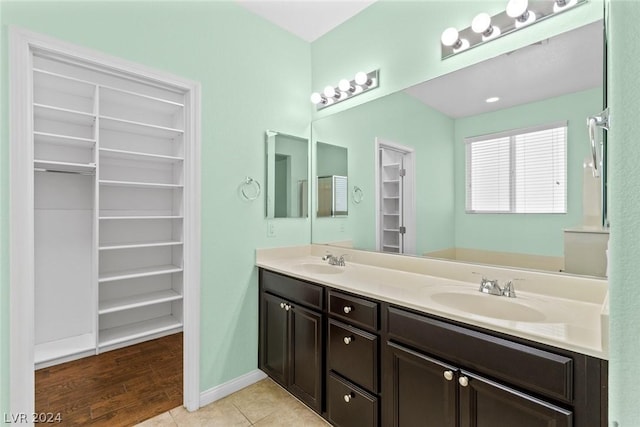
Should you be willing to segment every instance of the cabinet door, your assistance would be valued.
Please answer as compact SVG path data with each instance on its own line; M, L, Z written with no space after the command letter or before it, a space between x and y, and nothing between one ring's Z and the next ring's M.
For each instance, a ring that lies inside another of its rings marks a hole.
M569 427L573 425L572 412L486 379L462 371L460 375L460 427L484 427L507 426L530 427Z
M308 405L317 411L321 413L321 390L322 384L321 380L322 368L322 314L298 306L292 306L289 311L290 319L290 354L289 385L291 392Z
M288 358L288 343L287 328L288 312L282 304L287 304L283 299L267 293L261 293L260 330L260 368L272 378L282 385L286 387L288 378L287 376Z
M388 343L386 347L386 370L385 379L386 383L384 403L384 425L398 427L416 427L420 426L457 427L457 395L456 368L392 343ZM508 424L495 424L493 427Z

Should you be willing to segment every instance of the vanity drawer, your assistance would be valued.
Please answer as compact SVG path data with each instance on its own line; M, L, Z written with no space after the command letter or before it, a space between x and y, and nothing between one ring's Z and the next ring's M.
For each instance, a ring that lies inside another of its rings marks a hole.
M338 291L332 290L328 290L328 308L329 314L338 317L358 326L369 328L374 330L378 330L378 303L370 301L366 299L348 295Z
M367 389L374 392L378 392L378 337L354 327L329 319L327 357L328 369L336 372Z
M573 362L571 358L507 340L392 307L388 307L388 335L390 340L404 343L475 371L568 403L573 402Z
M290 301L302 304L312 308L316 308L322 311L323 305L323 287L286 276L271 272L260 268L260 280L263 290L280 296Z
M345 380L330 372L327 381L327 417L331 424L338 427L374 427L378 425L378 399L374 396Z

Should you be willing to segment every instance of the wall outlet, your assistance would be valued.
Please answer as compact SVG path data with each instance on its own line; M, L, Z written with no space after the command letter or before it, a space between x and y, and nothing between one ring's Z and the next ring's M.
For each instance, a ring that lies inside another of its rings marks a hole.
M272 221L268 221L267 224L267 237L274 237L276 236L275 223Z

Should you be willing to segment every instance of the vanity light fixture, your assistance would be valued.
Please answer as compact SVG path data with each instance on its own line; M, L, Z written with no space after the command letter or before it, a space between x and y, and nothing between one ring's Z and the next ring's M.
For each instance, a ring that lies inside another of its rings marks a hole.
M318 110L345 100L375 88L379 87L379 71L375 70L368 73L362 72L358 72L352 80L343 79L339 81L338 85L334 87L330 85L325 87L322 93L316 92L312 93L310 98L311 102L315 105Z
M461 30L451 27L444 30L441 36L441 59L446 58L484 43L498 38L579 6L588 2L588 0L547 0L543 1L515 0L509 0L504 11L492 16L487 13L478 13L473 19L470 26Z

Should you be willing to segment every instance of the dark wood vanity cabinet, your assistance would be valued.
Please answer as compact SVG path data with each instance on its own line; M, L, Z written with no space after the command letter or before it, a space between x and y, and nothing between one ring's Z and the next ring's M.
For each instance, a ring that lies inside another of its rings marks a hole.
M334 425L340 427L419 427L607 427L607 363L603 360L439 318L260 269L260 328L259 365L262 370Z
M387 342L384 348L383 426L407 426L480 427L487 426L548 427L606 427L606 376L603 371L607 362L572 352L529 345L518 340L498 336L399 308L387 307L386 315Z
M378 328L379 324L379 303L371 300L330 289L328 293L328 326L326 356L327 362L327 375L326 418L334 425L340 427L350 427L354 426L371 427L378 427L379 413L380 370L379 357L380 340Z
M323 295L324 291L322 287L288 277L261 270L260 281L260 322L259 367L272 378L309 406L318 412L322 410L323 376L323 337L324 331L322 309Z

